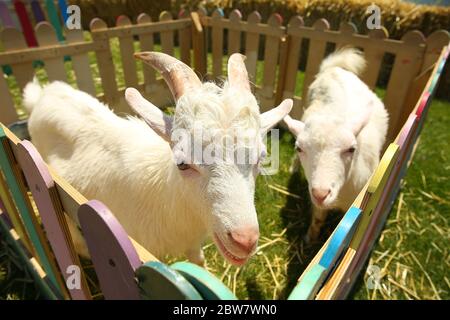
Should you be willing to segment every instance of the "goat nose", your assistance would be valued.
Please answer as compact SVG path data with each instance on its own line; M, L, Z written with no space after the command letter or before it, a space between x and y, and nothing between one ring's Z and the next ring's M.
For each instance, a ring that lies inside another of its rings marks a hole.
M259 236L259 232L258 228L242 228L229 232L228 235L231 242L242 250L249 254L253 251L257 244Z
M312 188L312 194L315 199L318 203L320 203L324 202L324 201L331 191L330 189L316 188Z

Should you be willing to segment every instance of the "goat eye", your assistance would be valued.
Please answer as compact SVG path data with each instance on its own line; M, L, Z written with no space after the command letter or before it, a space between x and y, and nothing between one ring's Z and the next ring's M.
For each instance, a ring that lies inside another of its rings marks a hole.
M348 153L353 154L355 152L356 148L355 147L351 147L345 151Z
M183 162L182 162L178 164L177 165L178 169L182 171L190 169L190 165Z
M300 153L303 152L303 149L298 146L296 146L295 150Z

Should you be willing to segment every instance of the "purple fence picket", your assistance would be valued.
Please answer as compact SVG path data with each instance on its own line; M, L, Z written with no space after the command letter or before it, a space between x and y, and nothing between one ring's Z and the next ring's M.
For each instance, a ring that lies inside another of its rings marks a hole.
M140 299L139 289L135 277L135 271L141 264L139 257L126 232L107 207L97 200L92 200L82 205L79 209L78 214L81 227L88 246L89 250L105 299Z

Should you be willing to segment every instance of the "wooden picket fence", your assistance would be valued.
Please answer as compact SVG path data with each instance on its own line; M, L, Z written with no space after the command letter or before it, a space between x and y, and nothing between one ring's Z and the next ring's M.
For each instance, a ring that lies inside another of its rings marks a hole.
M67 231L66 213L81 227L86 238L103 295L107 298L152 298L154 273L164 268L153 256L128 236L105 206L94 200L88 201L44 163L31 143L19 139L6 127L28 117L20 107L20 94L35 72L33 61L41 61L49 80L67 81L66 64L70 63L77 87L110 104L118 114L132 113L123 99L125 87L136 87L151 101L161 107L169 105L171 95L163 81L152 69L146 68L139 74L136 60L132 57L138 45L140 51L150 51L159 48L162 52L177 56L205 79L219 81L224 77L225 57L235 52L247 55L246 64L251 80L256 81L258 72L262 72L261 83L253 84L263 112L287 97L295 99L292 115L296 118L301 117L304 98L323 58L329 50L351 44L363 49L369 66L361 78L373 89L376 85L385 54L396 56L384 99L390 115L390 126L385 155L373 176L353 204L353 209L346 217L353 217L351 228L337 232L346 224L342 222L300 278L299 284L290 298L344 298L365 261L395 198L412 154L435 89L449 52L449 32L437 31L426 38L418 31L409 32L400 40L389 39L386 29L373 30L367 35L358 34L352 24L343 24L339 30L330 30L326 20L320 19L310 27L305 26L301 17L293 17L285 27L280 15L274 14L263 24L258 12L252 13L245 22L237 9L226 19L218 9L210 17L203 11L189 13L182 11L176 20L167 12L162 12L158 21L152 21L148 15L141 14L134 25L126 16L118 17L116 27L108 27L104 21L94 18L88 31L64 29L65 42L60 42L52 24L42 21L36 25L35 32L38 46L29 48L20 30L6 26L0 33L0 66L10 66L13 75L5 76L0 68L0 94L3 98L0 105L0 166L0 224L35 276L37 282L49 298L91 299L93 295L83 272L81 289L66 288L67 267L73 265L82 267ZM197 298L203 287L186 292L187 284L179 285L180 278L174 282L160 276L169 283L163 291L168 297ZM111 39L119 39L120 61L114 60L110 44ZM305 59L306 66L302 88L298 76L299 63ZM123 73L124 86L119 86L118 62ZM15 82L19 88L19 94L12 89ZM207 62L209 58L213 60L210 69ZM70 62L65 61L63 57L70 57Z

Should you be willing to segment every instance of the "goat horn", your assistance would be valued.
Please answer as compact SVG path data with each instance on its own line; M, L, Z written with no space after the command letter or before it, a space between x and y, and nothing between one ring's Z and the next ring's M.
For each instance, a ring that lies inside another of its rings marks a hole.
M247 70L244 62L245 56L239 53L235 53L230 56L228 63L228 80L231 87L240 88L246 91L251 91L248 76Z
M158 52L139 52L134 54L134 57L143 61L144 63L149 65L161 73L176 101L185 93L201 86L201 81L191 68L177 59L166 54Z

